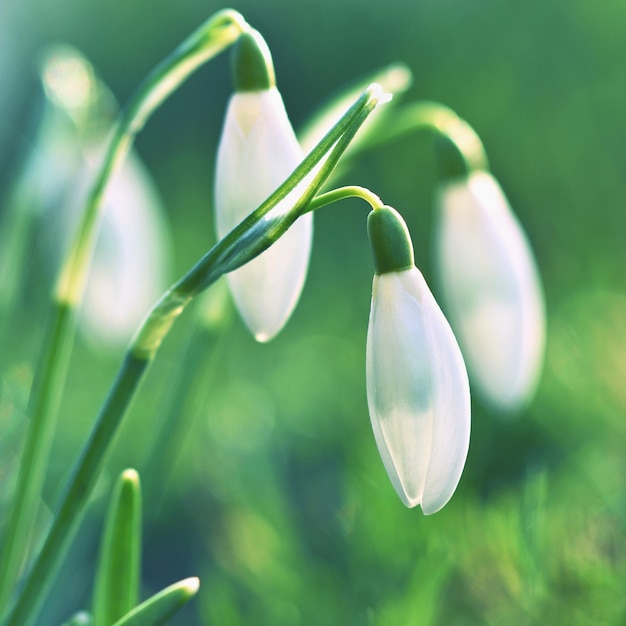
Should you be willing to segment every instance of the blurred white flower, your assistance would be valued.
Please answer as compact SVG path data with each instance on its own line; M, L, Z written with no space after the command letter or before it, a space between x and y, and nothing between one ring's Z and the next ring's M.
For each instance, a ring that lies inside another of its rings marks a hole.
M95 75L92 67L79 52L68 46L59 46L51 49L43 61L41 73L45 94L43 115L30 159L26 164L17 187L15 206L18 210L30 210L44 219L45 244L56 265L70 243L106 145L106 130L113 124L106 114L112 107L110 93ZM129 341L143 318L168 285L171 250L164 210L153 181L135 153L131 151L119 171L108 184L103 203L100 228L83 303L79 315L79 329L97 345L121 345Z
M502 411L516 411L531 398L537 383L542 364L545 339L545 312L543 294L533 255L522 228L512 211L497 181L486 171L475 171L466 179L442 183L438 193L437 203L439 208L435 251L444 307L461 346L473 384L489 404Z
M410 251L410 267L406 268L407 263L400 263L394 272L398 247L394 241L392 264L376 262L377 272L374 278L372 300L367 342L366 372L369 413L377 445L391 482L405 505L411 507L420 504L425 514L433 514L445 505L454 493L462 472L468 451L470 430L470 403L469 386L464 361L453 333L420 272L412 263L412 247ZM390 209L376 209L370 217L381 211ZM372 246L376 257L376 245L373 240Z
M221 239L259 205L290 175L304 157L287 116L281 95L275 86L264 90L235 92L229 102L217 156L215 180L215 206L217 233ZM279 240L253 260L227 275L230 289L241 317L258 341L268 341L278 333L287 321L296 305L306 278L312 242L313 222L310 212L299 218ZM274 208L271 214L278 214L289 209L294 192Z
M147 313L167 288L170 271L171 249L164 209L151 177L137 156L131 152L119 172L109 182L104 199L101 222L79 318L82 329L88 338L94 337L101 343L123 344L130 339Z

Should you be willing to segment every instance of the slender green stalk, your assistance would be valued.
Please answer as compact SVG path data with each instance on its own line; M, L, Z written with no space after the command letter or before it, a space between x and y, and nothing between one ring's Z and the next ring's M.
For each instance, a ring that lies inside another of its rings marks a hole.
M300 215L308 203L326 181L357 131L384 96L376 85L369 87L344 116L311 152L281 186L247 218L209 251L186 275L167 292L155 306L138 331L70 479L49 533L15 604L2 622L2 626L27 626L36 613L76 530L116 432L145 371L174 322L194 296L209 286L225 272L233 270L255 257L277 240ZM285 199L323 158L323 163L314 179L286 212L269 219L268 214L281 200Z
M81 299L96 237L98 220L103 197L107 183L121 165L136 135L159 105L197 68L233 43L245 27L243 17L235 11L221 11L211 18L198 29L151 73L139 88L129 105L122 113L113 134L102 166L90 192L73 245L61 270L52 304L51 319L44 337L42 350L37 366L36 380L43 382L32 387L30 402L30 424L26 439L25 450L19 469L16 491L9 514L0 560L0 607L5 607L18 578L20 566L27 552L27 546L39 500L57 418L60 395L66 378L69 352L73 341L75 326L73 311Z
M375 134L368 136L367 141L359 143L357 150L374 147L415 131L426 130L435 132L443 138L449 141L455 146L464 162L467 171L488 170L488 160L482 142L473 128L450 108L435 102L424 101L407 105L394 109L394 115L386 118L384 127Z
M124 361L71 478L43 547L22 589L17 602L4 622L5 626L24 626L29 623L39 607L54 578L59 566L60 556L66 550L79 522L87 500L100 473L106 453L131 399L149 363L149 359L143 359L129 354Z
M372 209L381 208L384 204L378 196L366 188L358 186L345 186L324 193L317 196L312 200L306 208L306 212L311 212L335 202L351 197L359 198L369 203Z
M57 415L60 403L62 388L71 350L74 326L70 318L75 314L69 305L55 301L44 332L46 339L29 399L28 414L31 418L18 473L15 494L9 514L3 540L0 564L0 607L5 607L22 564L25 559L43 484L56 421L45 416Z

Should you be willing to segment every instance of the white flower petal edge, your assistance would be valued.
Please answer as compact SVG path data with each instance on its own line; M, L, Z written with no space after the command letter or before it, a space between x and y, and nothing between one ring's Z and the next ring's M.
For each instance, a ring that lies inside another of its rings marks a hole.
M419 270L414 267L407 270L374 276L372 300L367 342L366 372L368 403L372 426L379 451L394 488L406 506L412 507L420 504L425 515L435 513L445 505L453 494L460 479L468 451L470 430L470 403L469 386L464 361L452 331Z
M465 181L443 184L438 194L439 222L436 233L436 259L445 310L461 346L472 380L487 402L501 411L516 411L528 401L535 390L542 364L545 341L545 309L542 289L531 248L499 185L489 173L476 171Z
M231 96L217 156L215 186L215 205L217 232L221 239L275 190L291 173L304 157L287 116L281 96L276 87L264 91L235 93ZM258 341L268 341L279 332L290 316L298 301L307 273L312 241L313 223L311 214L306 214L298 219L278 241L251 262L227 275L230 289L241 316ZM299 192L299 188L272 210L277 213L287 210Z

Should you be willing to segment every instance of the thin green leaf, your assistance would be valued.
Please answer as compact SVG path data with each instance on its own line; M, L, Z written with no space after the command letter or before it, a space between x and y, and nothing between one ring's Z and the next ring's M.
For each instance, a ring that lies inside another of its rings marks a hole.
M395 96L402 94L409 89L412 83L412 75L410 69L402 63L395 63L374 72L365 77L343 86L338 90L320 107L316 109L297 134L299 142L305 152L313 148L336 122L366 87L374 82L380 84L384 91L393 95L392 105L385 107L370 119L349 147L348 153L352 154L365 146L370 135L375 132L381 122L392 110L395 103Z
M174 584L151 597L114 624L113 626L158 626L164 624L185 604L198 592L200 582L198 578L192 577Z
M109 507L100 549L100 554L94 590L93 612L94 616L94 626L108 626L127 614L137 604L139 597L141 554L141 522L142 512L139 476L135 470L127 469L120 476L116 483Z

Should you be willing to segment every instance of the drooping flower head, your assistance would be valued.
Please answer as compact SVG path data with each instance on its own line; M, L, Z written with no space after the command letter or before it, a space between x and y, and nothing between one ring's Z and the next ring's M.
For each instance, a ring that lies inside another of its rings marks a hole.
M280 94L276 87L271 56L264 41L255 30L242 34L236 45L233 59L235 92L230 99L217 155L215 179L215 209L217 233L221 239L259 205L287 178L304 157L289 120ZM227 275L229 286L240 315L258 341L267 341L276 335L286 323L297 303L306 277L312 241L312 215L308 213L299 218L279 240L256 258ZM272 215L285 211L291 205L289 196L272 210Z
M116 107L112 94L99 78L91 64L78 50L66 45L58 45L49 49L42 59L41 76L45 98L42 116L32 152L17 182L11 210L25 210L44 222L45 242L53 266L59 260L70 241L85 205L92 182L103 155ZM149 309L167 287L171 250L164 209L153 179L132 149L127 159L111 180L104 195L102 217L86 290L78 318L80 330L98 347L126 344Z
M522 228L499 185L489 171L476 170L441 182L437 195L438 216L435 234L435 255L445 310L456 333L469 369L472 382L485 400L498 410L508 412L517 410L528 402L536 387L543 359L545 336L545 310L542 290L532 251Z
M374 279L367 343L366 372L369 413L379 452L394 488L405 505L411 507L419 504L425 514L435 513L447 503L456 489L468 452L470 428L470 407L469 384L463 359L454 335L421 274L414 264L412 244L404 221L394 209L384 207L369 214L368 229L376 271Z

